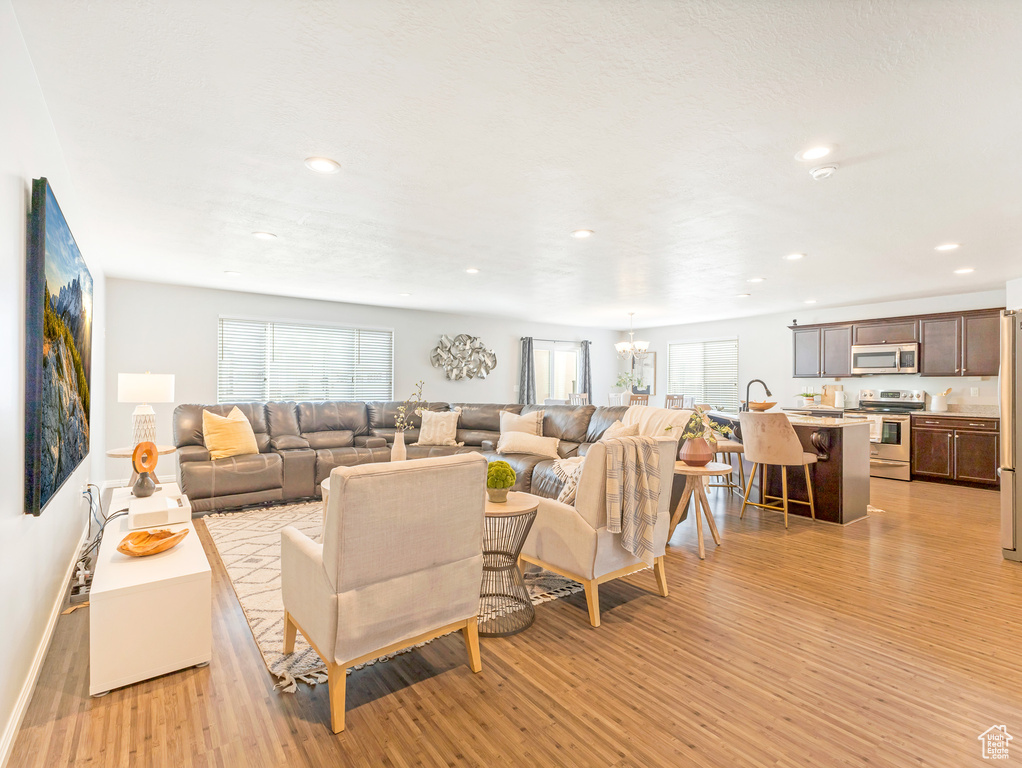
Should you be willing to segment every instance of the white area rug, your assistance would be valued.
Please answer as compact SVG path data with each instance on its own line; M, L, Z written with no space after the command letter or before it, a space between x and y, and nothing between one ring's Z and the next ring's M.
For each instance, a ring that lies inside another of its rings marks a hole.
M207 515L203 519L229 576L268 670L281 681L278 686L288 693L297 690L297 681L313 684L327 681L325 665L299 632L294 653L286 655L281 652L283 642L284 614L280 585L280 551L281 531L290 524L319 542L322 525L322 502L283 505L240 512ZM582 591L581 584L546 571L524 576L534 605ZM366 663L371 664L391 658L397 653Z

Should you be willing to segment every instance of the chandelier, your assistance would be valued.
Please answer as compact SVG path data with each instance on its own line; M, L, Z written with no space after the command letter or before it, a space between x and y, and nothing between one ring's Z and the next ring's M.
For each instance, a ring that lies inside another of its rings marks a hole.
M623 359L633 359L640 362L644 360L648 355L649 341L634 341L633 319L634 313L629 313L629 341L616 342L615 347L619 355Z

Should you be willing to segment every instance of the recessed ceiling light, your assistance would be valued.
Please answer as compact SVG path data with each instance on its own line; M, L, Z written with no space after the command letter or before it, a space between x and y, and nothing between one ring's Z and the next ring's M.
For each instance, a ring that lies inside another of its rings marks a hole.
M809 299L804 301L805 304L813 304L817 303L817 300L815 299Z
M955 272L953 273L961 275L973 273L975 271L974 268L960 268L953 271Z
M751 296L751 294L747 293L739 293L734 295L737 298L746 298Z
M792 261L799 260L805 257L805 253L792 253L782 257L786 260Z
M273 233L262 231L252 233L254 237L264 240L269 240L276 239L277 236Z
M325 174L334 174L340 171L341 167L339 163L329 158L323 157L308 157L304 162L307 168L318 173Z
M797 160L806 161L818 160L832 153L833 147L824 145L821 145L809 148L795 155Z
M958 249L961 245L958 243L947 243L939 245L934 249L937 251L950 251Z
M411 293L403 292L404 293L399 293L399 296L402 297L407 297L411 296Z
M815 180L823 180L828 178L836 172L838 167L835 163L835 165L822 166L814 168L810 171L811 177Z
M241 273L237 271L230 270L226 270L225 269L224 274L231 277L240 276Z
M591 237L593 234L593 230L583 229L579 229L572 232L571 236L577 239L583 239Z
M479 269L475 268L469 268L465 271L469 274L475 274L479 273Z
M754 278L750 278L746 281L749 283L761 283L765 281L765 278L761 277L752 277Z

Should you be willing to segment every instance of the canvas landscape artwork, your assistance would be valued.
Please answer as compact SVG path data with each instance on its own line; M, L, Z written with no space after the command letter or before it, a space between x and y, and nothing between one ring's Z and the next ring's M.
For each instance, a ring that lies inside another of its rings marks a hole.
M90 436L90 400L93 288L92 278L53 193L45 178L35 181L33 200L33 217L27 274L28 294L26 407L26 511L38 514L89 452Z

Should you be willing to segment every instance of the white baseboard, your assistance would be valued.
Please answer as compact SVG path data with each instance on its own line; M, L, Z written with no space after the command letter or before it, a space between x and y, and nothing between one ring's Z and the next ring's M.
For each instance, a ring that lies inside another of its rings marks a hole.
M33 659L30 669L10 718L5 727L0 742L0 768L6 768L19 730L32 698L39 675L49 649L66 594L66 588L74 573L74 569L89 532L88 520L73 553L62 582L62 587L53 606L45 631Z

